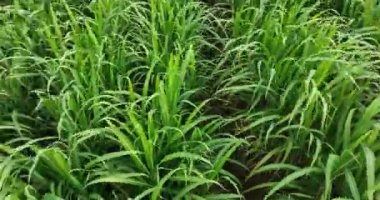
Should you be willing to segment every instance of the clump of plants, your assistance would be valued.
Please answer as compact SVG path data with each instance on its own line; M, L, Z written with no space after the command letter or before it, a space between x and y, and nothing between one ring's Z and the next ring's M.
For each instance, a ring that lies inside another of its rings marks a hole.
M373 0L363 1L258 0L212 1L180 0L117 0L77 1L63 0L41 1L14 1L0 6L0 199L248 199L363 199L374 200L379 198L379 161L380 63L378 14L379 2Z

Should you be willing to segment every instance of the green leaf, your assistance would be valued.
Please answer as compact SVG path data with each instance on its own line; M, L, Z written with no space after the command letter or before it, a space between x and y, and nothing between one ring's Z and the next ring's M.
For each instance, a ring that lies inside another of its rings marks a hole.
M126 156L132 155L136 155L142 152L123 151L119 151L121 152L116 152L108 153L98 157L95 159L91 161L86 164L85 168L89 168L99 163L100 162L108 161L109 160Z
M365 157L366 159L366 167L367 185L367 196L368 200L374 200L374 195L375 181L376 174L375 171L376 167L375 169L376 158L375 155L373 151L367 147L364 146L363 148Z
M128 137L124 134L114 125L110 122L108 120L108 123L110 127L110 131L115 135L116 135L119 140L120 143L124 148L127 152L136 152L136 149L135 149L133 144ZM147 172L149 171L141 160L137 155L131 154L131 156L135 164L140 168Z
M327 163L325 167L325 182L324 199L326 200L330 199L330 197L333 179L334 175L334 171L336 170L338 166L337 165L339 162L339 156L332 154L330 154L328 158Z
M71 169L66 156L60 149L54 148L47 148L49 149L44 149L39 151L37 154L34 165L35 167L40 159L50 167L54 172L58 174L63 178L73 187L78 190L82 190L83 187L79 180L71 174ZM34 168L33 166L30 171L29 175L31 175Z
M275 163L271 164L265 165L256 169L252 170L249 174L246 179L248 179L254 176L255 175L260 173L273 171L286 170L295 171L300 170L300 168L294 165L281 163Z
M215 176L220 173L220 171L223 167L224 165L231 156L236 150L243 142L243 141L236 139L231 139L231 143L230 144L226 144L224 148L221 150L219 152L214 163L214 167L213 167L215 174L215 175L210 178L213 179L214 179Z
M270 121L272 121L276 119L278 119L281 117L278 115L269 115L271 116L267 116L256 119L255 120L254 122L250 124L246 127L244 127L240 132L239 130L238 134L243 133L256 127L262 124L267 123Z
M197 154L185 152L176 152L165 156L160 162L161 164L172 160L181 159L187 159L193 161L201 161L210 165L211 165L211 162L208 160Z
M356 126L354 130L353 135L355 139L360 137L361 135L365 133L370 129L373 124L372 121L373 117L377 115L380 111L380 97L371 102L371 103L366 109L364 113L360 119L356 124Z
M227 200L238 199L242 199L243 197L242 195L236 194L214 194L210 195L206 195L204 198L208 200Z
M310 167L308 168L306 168L298 170L297 171L292 173L284 178L279 182L269 191L265 197L265 200L272 196L273 195L278 191L292 182L297 179L301 177L311 175L309 174L318 172L322 171L318 168Z
M148 168L152 170L154 167L154 163L153 146L152 141L147 138L148 136L145 131L143 127L139 121L137 119L133 110L128 110L128 115L129 119L131 122L137 135L140 140L143 147L145 159L148 165Z
M147 183L136 178L138 178L149 177L145 174L141 173L114 173L116 174L109 175L105 175L98 178L87 183L86 187L96 184L103 183L120 183L129 185L142 187L149 186Z
M206 179L202 179L198 181L188 185L185 187L180 191L178 193L173 199L174 200L178 200L183 199L187 194L188 196L190 192L196 188L202 185L209 184L217 184L217 182L210 180Z
M181 168L177 168L177 169L172 170L168 173L161 179L160 180L158 184L158 185L153 188L154 189L152 194L151 196L151 200L155 200L159 199L160 195L161 192L164 185L177 171L182 170Z
M356 183L355 179L351 171L347 169L346 171L345 169L345 174L346 182L347 182L354 200L360 200L360 195L359 190Z
M350 143L351 143L351 124L354 112L355 112L355 109L351 109L349 113L346 120L344 127L343 138L343 149L344 149L348 148Z

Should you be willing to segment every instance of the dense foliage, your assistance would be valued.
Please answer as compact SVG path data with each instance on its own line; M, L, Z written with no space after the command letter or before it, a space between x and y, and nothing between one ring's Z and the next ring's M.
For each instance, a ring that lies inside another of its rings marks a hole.
M380 2L376 0L253 0L218 1L181 0L13 0L0 4L0 200L33 199L55 200L60 199L193 199L197 200L250 199L334 199L371 200L380 199L380 76Z

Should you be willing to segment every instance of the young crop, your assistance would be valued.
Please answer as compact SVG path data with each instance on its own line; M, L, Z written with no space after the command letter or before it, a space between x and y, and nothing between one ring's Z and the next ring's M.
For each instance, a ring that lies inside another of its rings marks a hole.
M43 1L14 1L0 4L0 199L254 199L329 199L375 200L379 198L379 135L380 99L379 2L372 0L359 1L351 0L237 0L233 1L167 0L108 0L86 1L59 0Z

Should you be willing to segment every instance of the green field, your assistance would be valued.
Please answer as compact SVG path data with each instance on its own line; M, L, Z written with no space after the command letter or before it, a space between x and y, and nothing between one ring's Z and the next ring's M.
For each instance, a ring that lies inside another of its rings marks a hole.
M160 200L262 200L380 200L380 0L135 0L10 0L0 2L0 200L101 200Z

